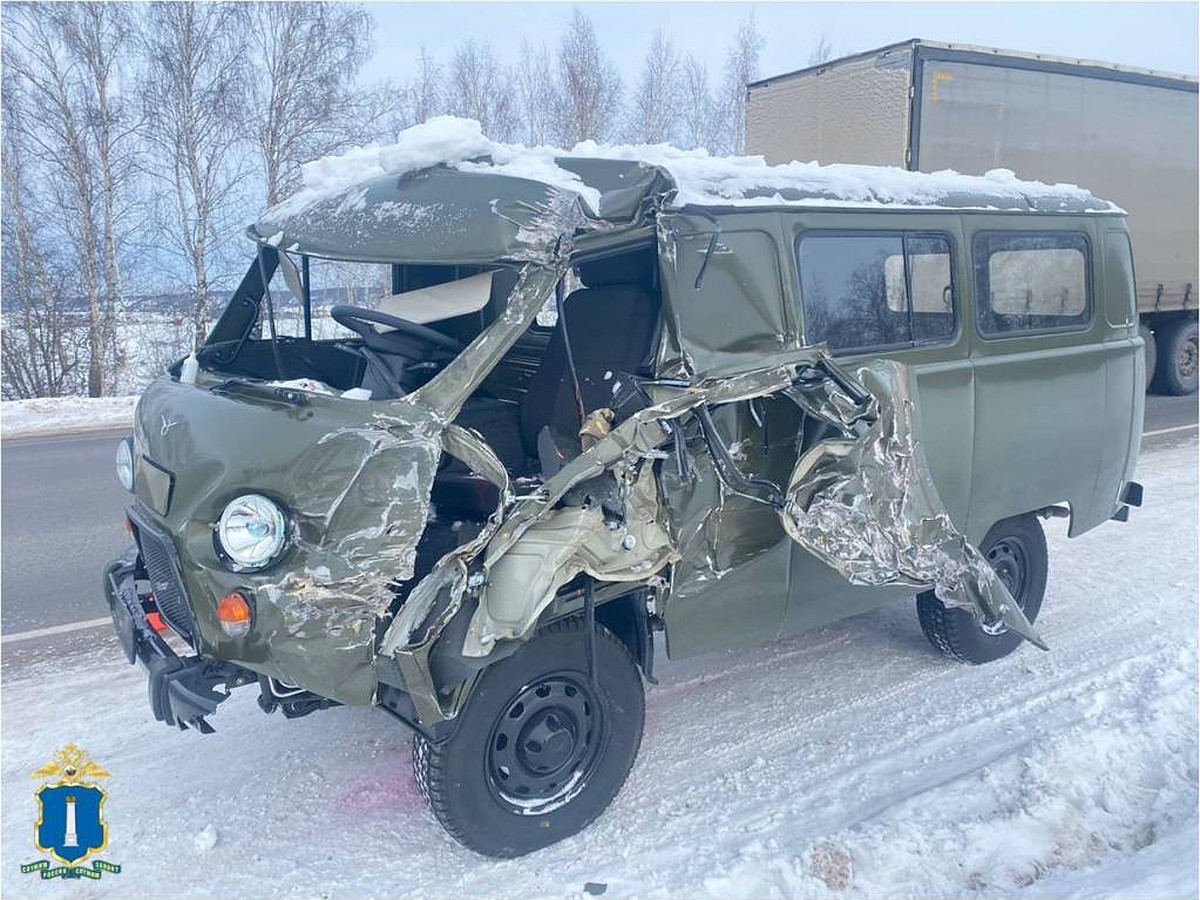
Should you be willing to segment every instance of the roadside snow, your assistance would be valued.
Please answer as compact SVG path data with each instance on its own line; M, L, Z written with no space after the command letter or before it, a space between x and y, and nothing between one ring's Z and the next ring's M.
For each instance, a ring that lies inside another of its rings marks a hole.
M411 774L408 737L383 712L338 707L294 722L260 713L249 690L238 691L214 718L215 736L181 733L151 721L143 672L125 665L111 639L68 658L6 666L2 698L3 896L582 897L586 881L607 884L606 898L747 897L1195 897L1197 892L1197 444L1190 438L1144 452L1140 469L1147 502L1126 525L1113 523L1069 542L1058 519L1049 522L1052 568L1040 629L1053 650L1046 654L1027 646L989 667L965 667L935 656L920 633L909 602L761 647L660 664L660 685L648 690L646 740L629 782L608 812L582 834L524 859L496 862L479 858L445 838L424 808ZM96 883L40 882L17 866L34 859L32 771L70 740L108 769L110 844L102 855L125 869Z
M1090 192L1075 185L1022 181L1009 169L995 169L982 176L963 175L950 170L933 173L912 172L900 168L794 161L781 165L768 165L762 156L712 156L704 149L683 150L670 145L605 145L585 140L571 149L503 143L486 138L478 121L442 115L402 131L393 145L354 148L339 155L321 158L302 165L303 189L266 213L263 220L277 222L299 213L316 201L342 193L369 179L383 175L401 175L441 163L465 171L485 171L540 181L579 194L594 212L599 206L599 192L556 163L556 159L597 157L641 162L666 169L680 189L673 205L792 205L919 206L937 203L954 194L979 194L1011 200L1040 199L1086 202L1097 200ZM779 196L782 190L816 195L799 198ZM347 203L357 195L347 194Z
M93 398L77 397L41 398L0 402L0 435L5 439L30 436L127 428L132 428L134 412L138 396Z

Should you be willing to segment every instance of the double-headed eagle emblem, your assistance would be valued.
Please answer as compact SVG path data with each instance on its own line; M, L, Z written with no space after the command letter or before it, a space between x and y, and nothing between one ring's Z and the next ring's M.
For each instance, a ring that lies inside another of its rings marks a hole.
M74 743L69 743L55 753L54 758L34 771L32 777L40 779L56 778L61 782L67 784L76 784L86 779L111 777L109 773L96 763L86 757L85 752Z

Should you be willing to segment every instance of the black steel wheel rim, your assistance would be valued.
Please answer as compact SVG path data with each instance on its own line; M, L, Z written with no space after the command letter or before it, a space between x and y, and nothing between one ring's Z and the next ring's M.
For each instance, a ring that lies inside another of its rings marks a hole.
M515 813L535 815L565 804L583 789L599 763L608 736L602 708L591 685L574 673L554 673L523 687L505 704L492 729L487 750L487 782L493 797L504 807Z
M1029 554L1023 541L1015 536L1009 536L999 540L987 550L985 557L995 573L1008 590L1018 606L1023 612L1027 611L1031 584L1029 560ZM985 632L992 635L1002 634L1008 630L1003 623L989 624L981 626Z

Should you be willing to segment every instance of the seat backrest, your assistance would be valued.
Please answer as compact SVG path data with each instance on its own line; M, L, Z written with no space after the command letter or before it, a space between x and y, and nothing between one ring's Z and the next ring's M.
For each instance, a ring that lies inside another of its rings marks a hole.
M557 322L544 358L529 385L521 406L521 435L527 451L536 457L538 434L545 425L564 437L576 435L581 425L563 337L563 327L567 327L585 412L611 405L614 380L619 372L634 373L641 367L648 353L659 315L659 297L646 283L633 284L608 284L574 291L564 301L565 319Z

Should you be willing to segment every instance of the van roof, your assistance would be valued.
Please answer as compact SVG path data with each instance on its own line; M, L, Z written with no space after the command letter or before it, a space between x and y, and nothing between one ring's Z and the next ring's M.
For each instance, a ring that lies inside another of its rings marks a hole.
M402 132L394 145L358 148L336 157L327 157L303 166L304 187L296 195L268 210L250 230L251 237L277 247L336 258L375 260L413 258L422 243L449 242L463 258L503 258L494 254L523 237L512 210L536 207L549 197L576 198L585 216L593 222L627 226L644 223L655 209L808 208L856 208L998 210L1021 212L1111 214L1124 211L1075 185L1023 181L1006 169L975 177L948 171L926 174L897 168L806 162L769 165L759 156L716 157L703 150L684 150L668 145L602 145L586 141L569 150L504 144L486 139L477 121L441 116ZM517 230L498 232L498 217ZM440 258L451 251L449 245L433 255Z

